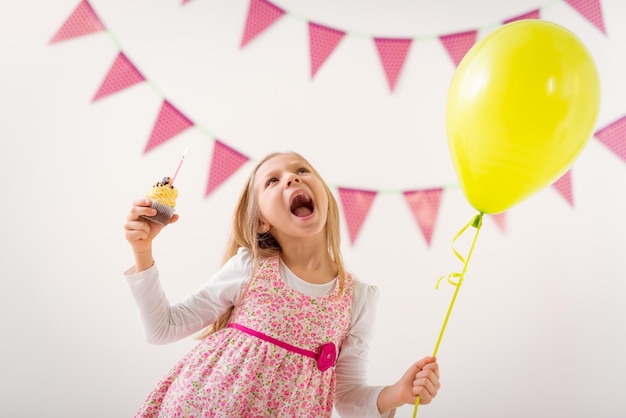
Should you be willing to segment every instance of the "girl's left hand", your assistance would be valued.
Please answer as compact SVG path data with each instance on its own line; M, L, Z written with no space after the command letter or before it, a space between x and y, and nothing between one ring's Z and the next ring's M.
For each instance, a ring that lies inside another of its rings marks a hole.
M383 414L390 410L406 404L415 404L417 396L420 396L420 404L429 404L437 394L440 387L439 376L439 368L435 357L428 356L422 359L413 364L403 375L397 382L392 385L384 387L380 393L377 400L378 411Z
M440 387L439 374L439 367L435 357L429 356L422 359L415 363L408 369L400 380L396 384L400 390L400 396L402 402L411 404L415 403L416 396L420 396L420 404L429 404L437 394Z

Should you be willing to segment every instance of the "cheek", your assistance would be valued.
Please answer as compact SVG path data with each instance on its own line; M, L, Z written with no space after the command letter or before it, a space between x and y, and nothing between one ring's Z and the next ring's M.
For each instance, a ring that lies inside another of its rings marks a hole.
M270 192L266 192L259 197L257 201L260 213L262 218L268 220L273 217L279 212L280 208L280 203L279 198Z
M272 213L272 211L268 209L267 205L265 201L259 201L258 203L258 207L261 218L267 220L267 215Z
M315 209L321 212L322 212L325 217L328 215L328 210L329 202L327 197L325 191L321 191L323 192L318 196L321 196L316 203L317 207Z

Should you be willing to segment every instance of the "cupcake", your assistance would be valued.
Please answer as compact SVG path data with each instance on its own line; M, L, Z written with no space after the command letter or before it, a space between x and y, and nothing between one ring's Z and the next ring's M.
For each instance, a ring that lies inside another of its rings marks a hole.
M176 200L178 196L178 191L174 187L172 177L164 177L163 180L153 185L150 191L144 196L151 200L151 207L157 210L157 214L153 216L140 216L143 218L163 225L167 225L175 211Z

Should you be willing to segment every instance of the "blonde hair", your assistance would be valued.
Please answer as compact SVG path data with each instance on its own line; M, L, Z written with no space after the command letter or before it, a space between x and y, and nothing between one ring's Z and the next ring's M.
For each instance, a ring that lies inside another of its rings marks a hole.
M343 290L346 274L340 250L340 224L339 209L335 198L327 184L311 164L299 154L294 152L276 152L267 155L256 165L250 174L236 204L233 215L231 234L222 261L224 263L234 256L241 246L251 250L254 265L256 269L261 259L281 254L281 249L279 244L270 233L259 233L258 229L262 222L259 208L255 193L254 178L259 168L267 161L277 156L290 155L300 158L308 165L312 172L320 181L327 195L328 200L327 217L325 228L328 250L337 270L340 292ZM234 307L232 307L229 311L219 317L217 321L206 328L198 338L202 339L227 326Z

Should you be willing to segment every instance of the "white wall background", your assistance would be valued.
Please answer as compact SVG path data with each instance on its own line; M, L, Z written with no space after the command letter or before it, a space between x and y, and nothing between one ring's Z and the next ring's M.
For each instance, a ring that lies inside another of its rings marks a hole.
M144 341L133 302L121 274L133 261L122 229L131 200L142 195L155 180L172 171L185 147L190 149L178 180L180 222L164 231L155 248L169 298L175 302L200 285L218 266L232 209L250 163L207 199L204 194L213 142L211 134L256 159L271 151L293 149L306 155L332 185L381 190L399 190L446 186L431 247L427 246L400 193L378 195L355 245L350 247L344 223L344 257L361 278L382 288L382 297L370 368L371 384L393 383L412 361L432 352L454 288L446 285L435 291L436 279L461 267L450 249L453 236L475 213L458 188L447 150L444 122L445 97L454 66L435 36L480 28L482 36L502 21L541 6L542 17L570 28L591 50L599 69L604 92L597 128L605 126L626 114L626 4L620 0L601 0L608 37L604 35L561 0L458 0L274 1L290 13L242 50L239 46L248 7L248 0L195 0L182 7L177 0L90 0L109 31L52 45L48 42L79 2L75 0L1 0L0 5L0 164L5 190L0 211L0 327L0 417L130 417L159 378L196 342L191 339L167 346L150 346ZM419 417L577 417L612 418L626 416L623 394L626 384L626 220L626 165L593 137L573 167L574 208L552 188L546 188L509 211L505 233L487 218L439 351L443 387L435 403L419 409ZM416 37L395 92L390 94L372 40L359 34ZM205 130L192 128L143 156L143 150L164 96ZM90 102L120 48L150 81L94 103ZM313 81L309 75L307 20L349 31ZM406 405L397 416L410 417L414 408Z

